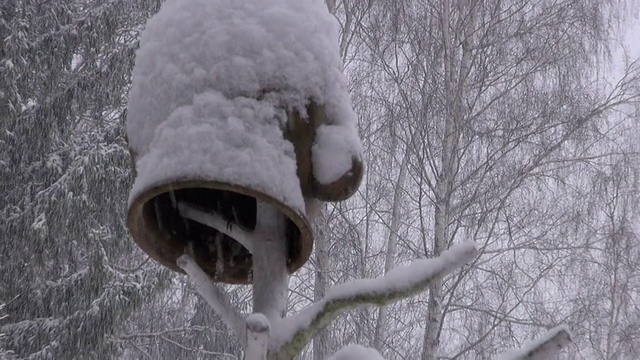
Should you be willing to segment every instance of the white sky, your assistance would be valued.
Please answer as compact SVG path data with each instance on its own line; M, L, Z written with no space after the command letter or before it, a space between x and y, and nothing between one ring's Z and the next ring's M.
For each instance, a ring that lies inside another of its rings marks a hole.
M621 26L618 33L613 33L612 43L610 44L612 53L612 63L608 65L604 63L604 78L612 85L616 84L621 78L624 73L625 65L634 60L640 58L640 6L631 14L630 13Z
M627 50L631 59L640 57L640 8L638 8L632 16L632 17L629 21L629 25L624 38L625 39L624 44Z

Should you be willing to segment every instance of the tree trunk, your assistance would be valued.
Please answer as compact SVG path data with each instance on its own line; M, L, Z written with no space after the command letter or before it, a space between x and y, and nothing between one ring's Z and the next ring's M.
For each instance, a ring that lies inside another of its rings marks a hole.
M445 104L444 118L445 126L442 141L442 153L440 161L440 171L436 174L435 185L433 257L437 257L447 250L450 239L448 226L452 217L451 210L451 200L456 176L458 172L460 151L459 146L462 125L465 118L465 107L463 100L466 79L470 71L471 48L469 44L469 38L473 30L474 23L473 8L465 9L462 3L457 4L458 18L454 25L451 16L453 11L451 1L445 0L441 6L440 16L443 50L443 64ZM422 356L422 360L434 360L437 356L439 345L440 333L444 316L442 309L443 295L443 282L439 281L430 286L427 315L427 322L425 330ZM451 33L452 27L457 34Z
M395 266L396 249L398 240L398 234L400 226L400 205L403 201L403 194L407 171L409 155L409 148L407 147L400 167L400 171L394 192L392 214L389 238L386 251L385 264L385 274ZM385 305L379 308L374 337L372 346L382 353L382 349L388 313L388 309Z
M328 280L326 275L330 268L329 245L328 239L326 235L326 214L322 210L315 224L315 239L314 243L315 249L316 268L314 286L314 302L320 301L324 297L328 284ZM324 360L328 357L327 352L329 344L328 333L328 329L322 329L313 341L313 352L314 360Z

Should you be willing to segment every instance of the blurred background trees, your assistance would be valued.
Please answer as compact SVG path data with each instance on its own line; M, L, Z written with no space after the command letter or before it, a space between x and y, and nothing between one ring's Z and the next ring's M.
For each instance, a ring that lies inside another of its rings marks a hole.
M131 179L127 147L122 136L130 68L133 63L137 35L151 12L159 6L159 2L99 1L74 1L10 1L2 3L0 19L0 88L0 220L0 263L2 267L0 298L5 304L6 316L0 324L0 333L4 333L1 347L14 351L17 358L105 358L117 356L123 348L110 338L138 308L166 286L167 276L146 260L129 239L124 224L124 212Z
M342 0L330 2L341 25L340 45L365 148L367 171L360 192L347 202L328 205L315 225L316 243L313 258L291 281L290 312L322 296L329 286L356 278L376 276L409 260L437 255L456 242L472 239L481 246L481 255L473 265L430 289L428 294L379 310L361 309L342 316L303 353L302 359L324 359L349 342L375 347L388 359L487 359L507 348L514 347L558 323L568 323L576 343L560 356L564 359L637 359L640 346L640 243L638 239L640 82L638 64L620 54L618 41L640 7L637 2L559 1ZM231 359L239 357L239 347L217 316L198 297L185 277L162 270L134 246L123 223L132 176L124 134L126 99L137 38L147 19L159 8L161 0L67 0L61 1L5 0L0 6L0 302L0 358L148 358ZM248 305L250 297L247 287L227 287L235 302Z

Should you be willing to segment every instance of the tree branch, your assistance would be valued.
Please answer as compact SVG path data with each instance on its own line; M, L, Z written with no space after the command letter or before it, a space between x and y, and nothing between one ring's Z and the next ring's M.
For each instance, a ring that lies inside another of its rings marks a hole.
M367 305L376 305L383 306L418 294L424 291L435 281L439 280L472 260L478 254L474 243L465 243L453 247L437 258L417 260L406 266L398 267L390 271L384 276L374 279L366 279L356 280L335 286L328 291L324 299L309 306L297 315L283 319L274 326L273 349L270 359L292 359L317 333L328 325L344 310Z
M526 344L519 349L510 350L498 356L495 360L543 360L550 359L566 346L571 343L571 335L567 327L563 325L551 329L543 336Z
M243 317L231 303L226 295L216 286L214 282L197 264L188 254L183 254L177 260L177 265L187 273L195 285L197 290L207 302L222 319L228 327L232 330L243 346L246 344L245 322Z
M196 208L193 205L182 202L178 202L178 208L180 215L184 217L210 227L234 239L244 246L249 252L253 254L253 234L243 229L237 224L232 225L221 216L215 213L209 213Z

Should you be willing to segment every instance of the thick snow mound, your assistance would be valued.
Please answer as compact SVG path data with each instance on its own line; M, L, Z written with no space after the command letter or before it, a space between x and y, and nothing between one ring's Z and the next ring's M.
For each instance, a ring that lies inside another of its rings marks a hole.
M296 174L296 167L292 145L283 139L278 127L273 125L279 118L273 107L253 99L241 98L230 100L216 92L198 94L191 105L178 108L157 128L149 151L137 161L138 174L130 195L130 202L148 188L177 181L192 179L213 179L246 186L267 193L300 212L304 213L304 204ZM212 118L220 120L212 122Z
M265 315L258 313L254 313L247 316L246 320L247 328L254 332L264 333L269 331L270 325L269 321Z
M344 131L344 126L337 125L323 125L317 129L315 143L312 149L312 159L314 166L314 177L322 184L329 184L337 180L344 174L352 168L352 157L347 155L353 155L357 156L361 151L360 143L353 140L353 134L356 132Z
M384 358L374 349L355 344L351 344L346 346L341 349L327 360L384 360Z
M159 160L160 153L169 151L200 152L194 156L205 156L204 145L227 137L224 131L261 127L267 117L285 110L296 110L303 114L310 99L325 107L328 125L340 127L341 131L322 131L321 140L313 147L314 159L322 157L315 172L319 179L328 182L336 179L350 168L352 157L360 155L361 147L356 128L357 118L351 107L338 50L338 25L321 0L167 0L156 15L149 21L142 35L132 76L132 87L129 100L127 129L129 144L141 164ZM247 149L247 154L259 152L257 140L262 134L255 132L243 141L246 146L254 145L254 149ZM202 132L192 139L182 137L193 130L179 128L197 121ZM264 134L274 151L278 151L282 134ZM347 152L336 153L325 148L336 144ZM198 113L197 106L209 107L206 114L190 115ZM286 117L279 116L280 124L269 123L280 130ZM246 98L257 99L263 105L247 104ZM216 111L214 107L222 101L225 97L224 109ZM340 139L326 139L331 133L339 133ZM284 146L283 156L296 157ZM253 117L256 106L260 108L261 116ZM289 165L285 165L280 173L289 174ZM207 154L218 156L220 148ZM212 100L207 105L203 96ZM334 161L334 166L322 166ZM206 144L192 144L199 140ZM147 154L153 156L142 161ZM166 147L167 142L177 143ZM156 149L158 145L168 149ZM171 169L156 169L165 172Z

